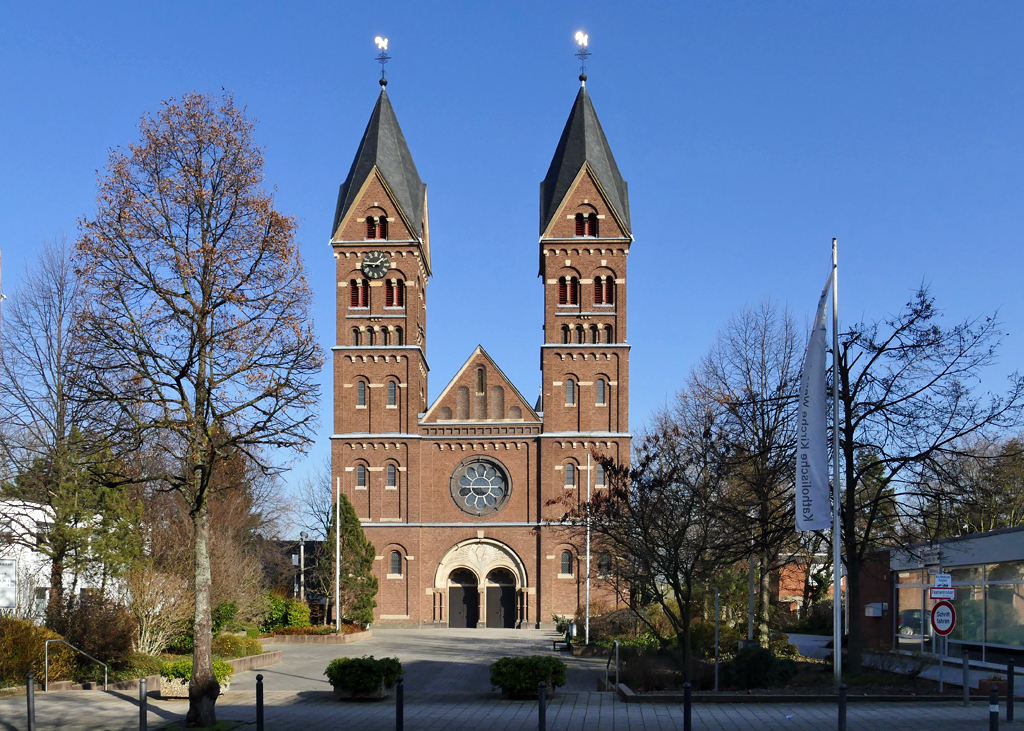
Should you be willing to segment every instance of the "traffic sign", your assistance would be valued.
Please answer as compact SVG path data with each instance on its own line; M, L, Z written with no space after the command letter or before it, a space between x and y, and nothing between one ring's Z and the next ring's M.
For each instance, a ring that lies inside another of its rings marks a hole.
M942 600L935 603L932 609L931 616L931 622L934 633L940 636L945 636L950 634L955 626L956 620L956 613L954 607L949 601Z
M929 597L934 600L942 599L953 600L956 598L956 589L952 588L929 588Z
M950 574L940 574L942 573L934 575L934 582L933 584L935 587L948 588L952 586L951 580L952 578Z

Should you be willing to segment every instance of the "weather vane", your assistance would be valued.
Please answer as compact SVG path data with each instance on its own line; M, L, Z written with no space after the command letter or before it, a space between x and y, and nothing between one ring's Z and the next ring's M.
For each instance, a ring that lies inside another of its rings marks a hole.
M585 82L586 78L585 66L586 60L591 54L587 49L589 38L589 36L581 31L578 31L575 35L575 39L581 49L575 54L581 61L581 69L580 80Z
M391 57L387 53L388 39L377 35L374 40L381 53L375 58L381 65L381 77L380 82L381 86L386 86L387 82L385 76L385 65Z

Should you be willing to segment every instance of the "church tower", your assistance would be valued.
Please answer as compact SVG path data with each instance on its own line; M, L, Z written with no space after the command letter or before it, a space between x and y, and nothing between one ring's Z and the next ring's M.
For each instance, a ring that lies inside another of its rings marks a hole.
M408 441L388 443L365 439L371 435L416 435L418 415L426 411L427 387L426 334L426 283L431 273L426 188L422 182L386 92L386 81L381 79L381 91L349 171L339 191L331 241L336 261L336 344L334 348L334 432L332 458L335 485L346 492L362 520L407 520L408 505L399 489L416 455L409 453Z
M544 342L541 352L544 435L599 435L615 439L615 446L607 456L628 462L628 369L629 347L626 343L627 260L631 243L628 192L586 88L585 76L581 76L582 83L541 188L540 215L540 272L544 285ZM561 455L562 469L574 474L585 462L587 449L582 444ZM586 476L565 475L565 484L586 487ZM595 485L604 486L600 474Z

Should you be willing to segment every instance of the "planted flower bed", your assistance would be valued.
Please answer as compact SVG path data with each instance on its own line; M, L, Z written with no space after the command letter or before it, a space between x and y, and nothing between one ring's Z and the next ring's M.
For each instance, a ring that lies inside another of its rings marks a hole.
M160 669L160 692L161 698L188 698L188 688L192 672L192 660L189 658L163 664ZM230 681L234 671L233 667L225 661L218 660L213 662L213 671L222 693L230 688Z
M564 662L554 657L531 656L527 657L503 657L490 666L490 684L496 688L500 687L503 693L511 697L538 697L539 682L547 683L547 694L552 696L556 687L566 685L566 666Z
M333 687L337 696L344 700L381 700L390 695L402 670L401 662L395 657L377 659L372 656L365 656L358 658L337 658L331 661L324 673Z

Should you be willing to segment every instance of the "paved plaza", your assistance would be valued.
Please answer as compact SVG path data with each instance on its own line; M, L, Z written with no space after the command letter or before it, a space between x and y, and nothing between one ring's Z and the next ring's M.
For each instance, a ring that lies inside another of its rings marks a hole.
M268 649L283 649L284 661L261 670L236 674L230 690L218 701L218 720L238 722L237 727L252 730L255 726L254 693L256 672L265 675L266 731L312 731L316 729L355 729L359 731L383 731L395 728L395 702L343 703L335 699L322 673L331 657L369 654L401 657L407 680L405 726L409 731L436 729L480 729L508 731L537 728L537 701L501 701L500 693L490 690L486 666L502 655L550 654L552 633L543 631L489 630L381 630L369 641L348 645L268 644ZM681 704L625 704L609 693L596 693L596 678L603 673L605 659L573 658L563 651L560 655L569 665L567 687L550 700L546 728L556 731L603 729L682 729L683 711ZM137 692L68 691L37 695L37 731L56 729L71 731L131 730L139 728ZM819 730L836 728L835 704L694 704L693 729L703 731ZM848 717L849 731L933 731L937 727L963 729L988 728L987 706L978 704L968 709L945 701L941 703L850 703ZM188 704L183 701L165 701L150 696L148 722L150 730L180 725ZM25 696L0 700L0 731L26 731Z

